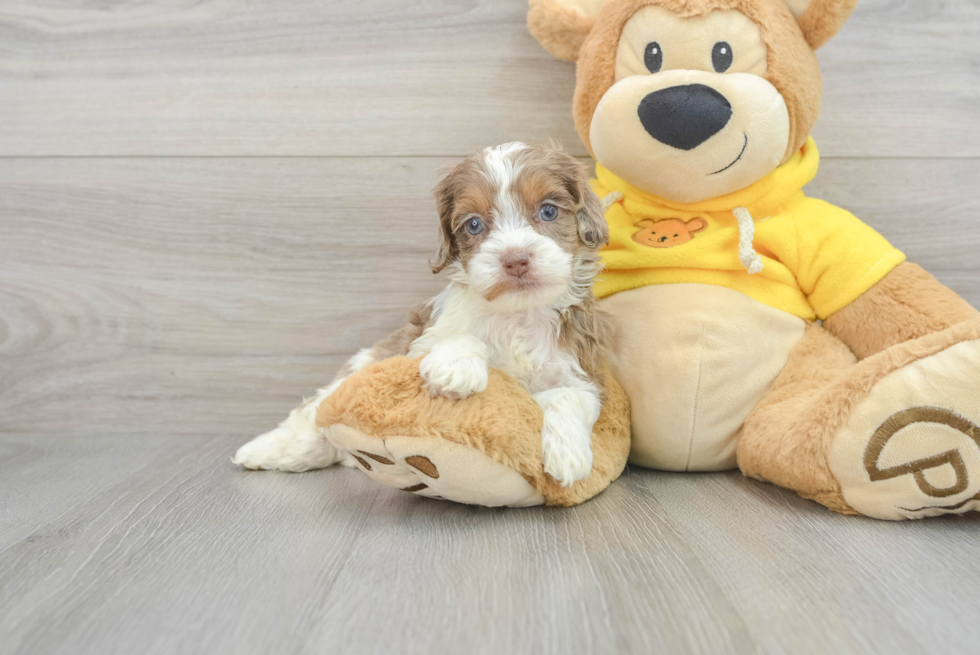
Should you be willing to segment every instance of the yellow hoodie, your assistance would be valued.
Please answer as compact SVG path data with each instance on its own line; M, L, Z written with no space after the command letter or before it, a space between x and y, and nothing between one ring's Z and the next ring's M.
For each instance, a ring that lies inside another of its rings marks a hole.
M610 243L602 252L605 269L593 288L599 298L646 285L680 283L706 283L731 288L772 307L805 319L826 318L851 303L906 259L903 253L894 248L878 233L845 210L804 195L801 188L816 176L820 156L812 138L786 163L745 189L695 204L672 203L633 187L597 163L593 189L610 205L606 217L610 231Z

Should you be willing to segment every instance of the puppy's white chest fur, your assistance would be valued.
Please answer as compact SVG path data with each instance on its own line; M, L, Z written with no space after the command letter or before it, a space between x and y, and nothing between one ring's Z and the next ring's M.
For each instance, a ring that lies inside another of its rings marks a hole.
M552 310L533 310L528 312L508 313L489 313L477 318L474 332L488 347L488 365L499 369L516 378L532 393L563 385L569 372L568 356L558 348L559 322L557 313Z
M450 285L435 301L434 316L438 319L413 345L410 356L420 356L451 334L470 334L486 346L487 364L512 376L533 393L569 384L570 379L583 374L577 361L558 346L560 316L554 308L535 308L516 311L501 311L491 308L490 303L456 285Z

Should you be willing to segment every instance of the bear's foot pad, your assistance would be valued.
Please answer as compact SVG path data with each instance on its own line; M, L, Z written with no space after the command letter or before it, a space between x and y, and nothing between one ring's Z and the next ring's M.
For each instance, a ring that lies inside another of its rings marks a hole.
M856 407L846 427L839 432L828 458L831 471L840 483L844 500L859 513L882 519L914 519L980 510L980 341L965 341L888 374L877 383L866 400Z
M396 436L378 438L342 424L335 424L329 428L329 439L333 446L348 452L362 472L376 482L388 487L432 498L441 498L460 503L495 507L499 506L524 507L544 504L544 497L519 473L495 461L475 448L450 442L440 437L418 437Z

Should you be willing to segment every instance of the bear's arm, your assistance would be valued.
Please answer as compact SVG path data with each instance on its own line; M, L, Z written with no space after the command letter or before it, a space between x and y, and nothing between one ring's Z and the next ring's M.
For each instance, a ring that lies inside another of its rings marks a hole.
M942 330L962 322L980 317L980 313L953 291L941 283L918 265L906 262L898 265L872 287L847 306L823 320L825 328L846 343L860 360L895 345Z

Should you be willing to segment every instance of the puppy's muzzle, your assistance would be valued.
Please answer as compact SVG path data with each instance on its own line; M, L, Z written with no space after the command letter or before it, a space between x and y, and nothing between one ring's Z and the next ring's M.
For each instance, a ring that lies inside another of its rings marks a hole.
M686 151L694 149L722 130L728 123L732 115L731 104L720 92L702 83L666 88L649 94L643 98L638 107L638 115L645 130L655 139L669 146Z

